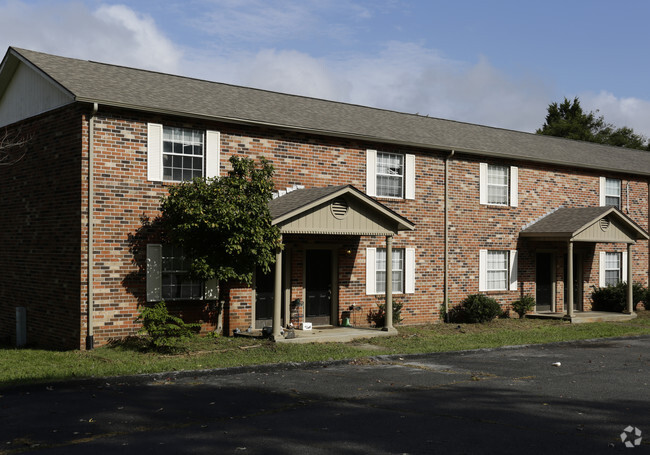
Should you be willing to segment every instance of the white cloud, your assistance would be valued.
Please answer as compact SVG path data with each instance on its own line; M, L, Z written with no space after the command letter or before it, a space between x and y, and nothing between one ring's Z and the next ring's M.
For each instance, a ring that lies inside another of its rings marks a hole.
M159 31L151 17L139 14L125 5L101 6L93 13L81 2L59 2L53 3L42 1L28 3L14 0L0 3L0 29L2 33L0 40L0 47L5 49L9 46L20 47L67 56L170 72L177 71L182 54L176 46Z
M584 93L579 96L581 105L585 111L594 111L599 110L598 114L603 116L606 122L619 127L627 126L633 129L635 133L650 137L650 101L633 98L619 98L607 91L602 91L598 93Z

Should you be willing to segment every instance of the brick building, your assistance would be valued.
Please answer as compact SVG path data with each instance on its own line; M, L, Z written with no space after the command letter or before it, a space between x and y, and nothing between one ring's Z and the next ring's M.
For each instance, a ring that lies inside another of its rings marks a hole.
M185 318L202 321L206 330L221 328L224 332L300 320L336 325L349 316L355 324L367 324L366 315L389 297L401 302L404 325L439 321L445 299L454 306L470 293L486 292L506 308L524 293L536 296L538 312L590 311L591 287L631 279L648 286L648 216L650 153L574 141L223 84L10 48L0 66L0 128L30 139L24 157L11 166L0 167L0 337L53 347L82 348L134 333L139 306L162 299ZM221 286L184 280L182 251L160 242L154 227L147 222L159 215L160 198L169 186L191 177L225 175L232 155L268 158L274 166L278 197L269 203L274 222L281 228L284 246L272 275L257 274L254 288L228 283Z

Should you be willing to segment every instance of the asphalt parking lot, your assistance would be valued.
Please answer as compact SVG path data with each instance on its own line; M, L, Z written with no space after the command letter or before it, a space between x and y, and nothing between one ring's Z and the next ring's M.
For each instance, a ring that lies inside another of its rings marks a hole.
M650 448L650 337L629 338L411 356L377 357L369 360L300 365L290 365L107 379L0 389L0 454L27 453L60 454L170 453L225 454L415 454L546 453L648 453Z

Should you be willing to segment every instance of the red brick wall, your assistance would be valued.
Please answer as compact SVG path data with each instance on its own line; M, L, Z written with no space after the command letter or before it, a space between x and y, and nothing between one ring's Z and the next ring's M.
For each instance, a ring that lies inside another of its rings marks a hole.
M95 345L136 332L137 306L145 303L145 249L147 242L159 242L155 227L143 226L142 218L155 219L167 184L147 181L147 122L220 131L222 176L229 167L228 158L235 154L269 159L276 168L276 189L298 184L308 187L350 184L365 192L366 149L416 154L416 200L378 198L380 202L415 223L417 229L395 235L393 248L416 248L416 293L395 296L404 304L402 314L405 325L438 321L443 297L443 270L444 153L279 131L269 129L133 113L100 107L96 118L95 149ZM2 233L3 246L29 233L32 244L17 246L2 259L2 271L10 271L11 285L2 287L3 306L0 315L3 333L12 332L14 306L31 304L28 315L57 307L57 318L67 317L66 322L54 325L45 321L31 326L33 340L59 339L70 347L84 346L86 330L87 206L87 138L80 135L88 129L80 109L70 109L61 114L38 117L39 126L43 128L38 156L7 172L24 184L1 194L8 202L17 225ZM520 290L491 293L505 307L524 292L534 293L534 243L517 239L522 227L559 206L598 206L599 177L602 173L519 162L498 162L519 167L519 205L516 209L479 205L479 160L458 153L450 162L450 302L457 305L466 295L478 292L478 249L519 249ZM319 238L287 237L289 257L284 260L291 264L291 301L303 297L302 257L306 242L335 243L339 262L339 319L352 303L363 307L355 322L367 324L366 317L384 297L365 294L365 252L367 247L384 247L384 237L347 238L334 236ZM252 322L253 290L239 284L222 288L221 299L225 302L223 331L230 334L234 328L246 329ZM646 230L648 226L648 181L641 179L630 181L630 216ZM190 318L203 321L205 329L217 326L214 308L204 302L174 302L172 308ZM635 247L634 278L647 285L648 242L641 242ZM563 297L562 245L542 246L557 250L557 299L559 308ZM597 283L597 264L585 262L585 303L590 284ZM38 187L26 202L18 202L26 188ZM52 275L52 264L60 263L62 252L67 262ZM44 217L36 228L28 216ZM35 244L43 254L29 256ZM623 188L629 182L625 176L607 175L623 179ZM46 278L34 277L34 270L39 270ZM16 257L22 262L13 273ZM589 254L596 258L600 245Z
M80 331L81 227L81 155L82 127L80 108L63 108L8 127L31 137L25 157L15 165L0 167L0 246L0 337L16 342L15 307L26 307L28 345L37 345L53 348L75 348L79 347Z

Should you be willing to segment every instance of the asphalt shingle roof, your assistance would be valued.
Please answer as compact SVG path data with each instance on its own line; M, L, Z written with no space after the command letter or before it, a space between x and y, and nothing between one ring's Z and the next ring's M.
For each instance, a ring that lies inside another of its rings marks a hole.
M341 185L339 186L332 186L315 188L299 189L290 192L284 195L271 200L268 205L272 219L274 220L301 208L309 205L332 194L334 194L348 185Z
M7 55L14 52L32 64L72 94L77 102L91 102L140 110L216 119L224 121L268 125L286 129L438 150L453 150L474 154L644 175L650 175L650 153L646 152L514 131L349 104L267 91L94 62L56 56L22 49L11 48Z

